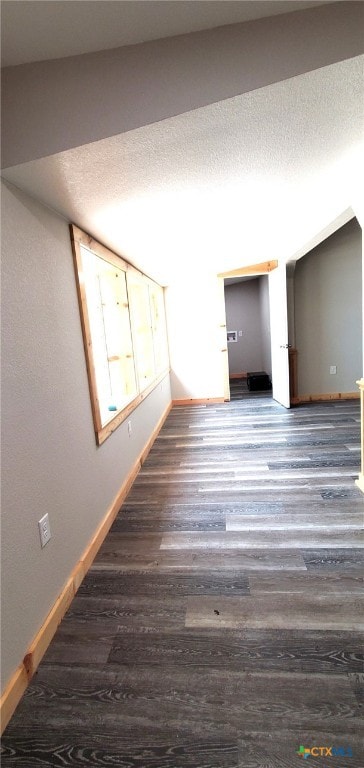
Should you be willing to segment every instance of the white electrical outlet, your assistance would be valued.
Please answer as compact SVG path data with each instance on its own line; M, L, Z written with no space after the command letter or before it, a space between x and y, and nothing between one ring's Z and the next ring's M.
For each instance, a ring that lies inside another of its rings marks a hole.
M330 374L333 375L337 373L337 366L335 365L331 365L330 368Z
M51 537L51 534L49 520L49 516L47 512L38 522L41 545L42 548L47 544Z
M130 419L127 423L128 433L129 437L131 436L132 432L132 424Z

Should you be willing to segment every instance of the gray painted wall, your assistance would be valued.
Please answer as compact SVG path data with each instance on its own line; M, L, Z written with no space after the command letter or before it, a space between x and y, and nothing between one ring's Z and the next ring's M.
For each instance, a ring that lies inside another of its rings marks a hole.
M156 388L131 416L133 434L129 438L124 424L99 448L95 443L68 227L65 221L14 188L2 184L3 227L2 422L3 466L2 511L2 686L21 661L27 648L146 442L170 400L169 376ZM40 548L37 522L45 512L49 512L52 539L44 549Z
M297 262L294 279L295 291L295 337L298 354L298 395L357 391L356 381L362 374L362 258L361 229L357 221L354 219ZM337 375L330 375L329 369L331 365L337 365Z
M262 323L259 278L253 279L225 286L225 300L227 327L227 331L242 331L242 336L238 338L237 342L228 343L229 373L238 373L258 370L262 370L262 351L263 347L262 336Z
M274 83L361 54L363 50L363 3L348 1L257 20L106 51L12 67L3 69L2 156L3 167L11 166L105 138Z

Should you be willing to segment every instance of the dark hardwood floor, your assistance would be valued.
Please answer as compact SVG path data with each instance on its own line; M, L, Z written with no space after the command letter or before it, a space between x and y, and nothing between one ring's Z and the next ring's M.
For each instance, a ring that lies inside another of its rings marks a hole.
M308 758L317 768L362 768L364 761L361 737L363 697L363 574L360 539L363 516L363 497L354 483L359 467L359 402L352 401L303 406L287 411L267 396L237 399L224 405L174 407L96 559L3 737L2 767L116 766L123 768L289 768L306 764L297 750L317 746L345 753Z

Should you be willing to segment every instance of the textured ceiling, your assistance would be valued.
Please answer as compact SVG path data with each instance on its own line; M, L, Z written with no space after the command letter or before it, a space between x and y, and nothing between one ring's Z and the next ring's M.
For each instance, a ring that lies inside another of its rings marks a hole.
M8 66L102 50L186 33L293 11L326 3L330 0L300 2L296 0L239 0L232 2L228 0L189 0L165 0L157 2L153 0L112 1L108 0L54 0L50 2L27 0L4 0L1 4L1 57L3 66Z
M9 169L3 174L6 178L59 211L164 284L173 281L181 270L210 270L219 272L275 258L288 260L351 204L351 190L358 174L363 135L363 57L358 57L127 133Z

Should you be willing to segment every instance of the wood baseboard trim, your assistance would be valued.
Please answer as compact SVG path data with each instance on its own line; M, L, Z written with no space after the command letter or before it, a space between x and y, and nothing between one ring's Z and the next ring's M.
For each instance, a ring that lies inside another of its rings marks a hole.
M27 687L29 679L23 662L13 674L3 692L0 705L1 707L1 729L0 733L2 734L11 718L15 710Z
M345 393L333 393L319 394L303 395L299 395L291 399L291 404L294 405L304 403L326 401L350 400L359 399L360 396L358 392L349 392Z
M240 373L230 373L229 375L229 379L246 379L247 377L247 372L242 372Z
M67 581L60 594L56 600L40 629L34 638L23 660L29 682L31 680L61 621L69 607L75 594L74 583L71 576Z
M0 733L3 733L38 666L71 602L94 559L112 524L137 475L164 423L172 407L172 403L168 404L136 462L131 469L82 555L77 563L43 623L30 645L23 660L8 682L0 699L0 712L1 728Z
M362 473L360 473L358 478L355 482L356 486L359 488L362 493L364 493L364 474Z
M172 401L172 406L201 405L220 403L224 403L225 399L222 397L220 398L210 398L192 399L194 398L188 399L177 399Z

